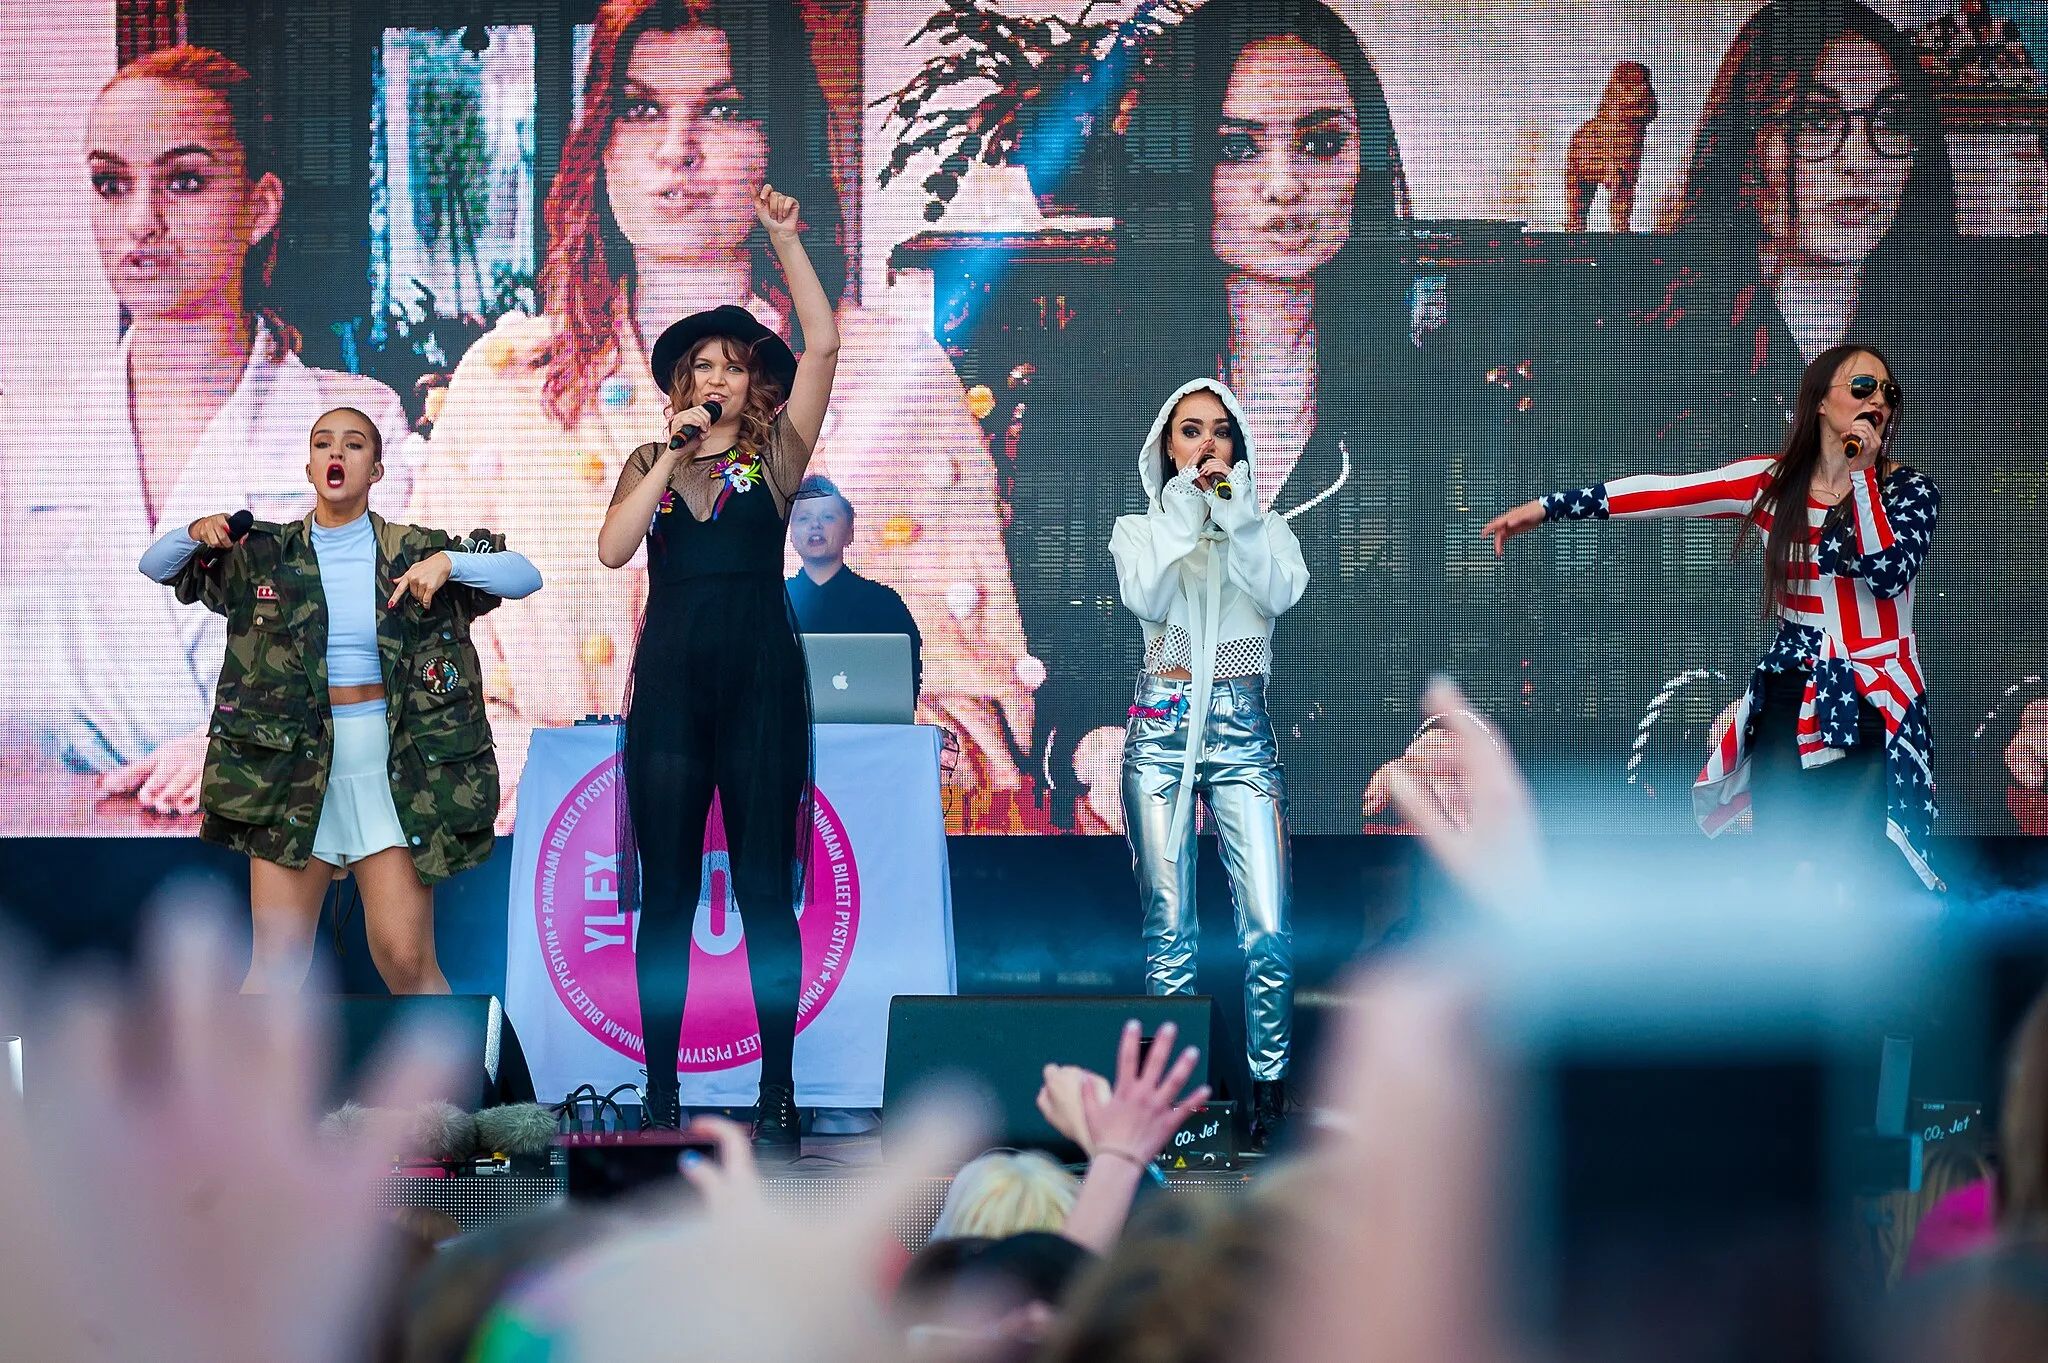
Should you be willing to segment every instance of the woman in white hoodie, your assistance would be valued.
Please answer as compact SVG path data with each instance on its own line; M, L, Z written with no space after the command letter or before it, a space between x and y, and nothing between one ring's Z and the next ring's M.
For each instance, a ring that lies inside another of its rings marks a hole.
M1299 544L1284 517L1260 509L1244 412L1229 387L1203 377L1180 385L1161 407L1141 452L1138 469L1148 498L1145 512L1117 518L1111 541L1122 600L1143 624L1145 653L1127 723L1121 786L1123 813L1143 905L1148 993L1194 993L1197 957L1195 796L1205 799L1232 889L1239 939L1246 956L1245 1003L1247 1058L1254 1085L1253 1140L1265 1144L1284 1120L1292 1009L1291 884L1284 777L1265 700L1273 620L1298 602L1309 580Z

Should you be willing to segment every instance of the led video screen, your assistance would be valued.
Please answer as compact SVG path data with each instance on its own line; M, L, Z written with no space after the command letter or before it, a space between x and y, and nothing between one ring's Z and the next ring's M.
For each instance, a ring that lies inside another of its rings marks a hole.
M601 567L595 537L626 455L665 429L646 346L685 312L736 302L788 334L790 301L747 196L763 179L796 198L844 336L837 387L814 463L855 509L849 566L902 594L922 633L921 719L952 731L948 820L963 832L1115 832L1122 728L1144 645L1108 555L1112 520L1145 506L1137 454L1162 398L1191 376L1224 377L1243 399L1259 504L1289 518L1311 580L1274 632L1270 699L1297 833L1395 831L1375 773L1434 754L1416 702L1432 674L1453 674L1531 771L1548 825L1564 831L1675 832L1691 828L1690 782L1773 630L1758 612L1758 554L1726 519L1550 526L1495 555L1479 526L1528 497L1631 473L1688 473L1780 448L1805 360L1845 338L1879 348L1906 395L1892 453L1941 485L1941 522L1917 588L1916 623L1946 833L2048 832L2048 612L2044 607L2043 291L2048 289L2048 16L2030 4L1546 0L1516 6L1299 0L1074 5L1067 0L634 0L476 5L195 0L154 28L106 0L20 0L6 7L0 258L0 834L191 833L197 819L149 813L140 792L196 791L224 627L135 568L164 530L238 507L271 521L307 515L306 433L327 407L358 406L382 428L387 455L375 511L456 532L488 527L535 561L546 587L475 622L510 821L530 732L619 709L645 591L642 570Z

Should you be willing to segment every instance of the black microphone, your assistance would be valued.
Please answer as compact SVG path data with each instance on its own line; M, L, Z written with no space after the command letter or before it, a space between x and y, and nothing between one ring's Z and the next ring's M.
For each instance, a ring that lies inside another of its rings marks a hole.
M253 524L253 513L245 508L234 512L228 517L227 530L232 541L237 544L249 534ZM224 551L216 549L206 549L200 556L201 567L210 571L218 564Z
M680 431L670 437L668 444L669 449L680 449L686 441L699 438L704 433L700 428L686 424ZM700 404L709 415L710 421L714 425L722 419L723 411L722 406L717 400L707 400Z
M1856 458L1864 451L1866 444L1866 437L1856 431L1852 424L1852 429L1844 435L1843 445L1845 456L1852 460ZM1873 433L1871 438L1881 439L1882 432L1867 412L1858 416L1857 421L1871 428Z

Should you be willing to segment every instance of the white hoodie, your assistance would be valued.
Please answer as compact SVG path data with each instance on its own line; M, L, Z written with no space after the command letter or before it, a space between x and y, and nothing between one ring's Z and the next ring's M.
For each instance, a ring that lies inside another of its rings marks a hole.
M1141 620L1149 659L1163 650L1178 653L1167 641L1179 630L1189 641L1189 668L1193 681L1187 754L1183 767L1172 846L1184 831L1219 652L1269 671L1271 624L1301 598L1309 578L1297 539L1284 516L1259 509L1252 468L1255 455L1243 409L1229 388L1215 379L1201 378L1182 384L1161 406L1139 455L1139 473L1149 501L1145 512L1117 518L1110 541L1123 603ZM1237 495L1227 500L1197 488L1189 469L1162 483L1161 475L1167 423L1180 399L1201 388L1216 394L1232 417L1239 454L1230 482Z

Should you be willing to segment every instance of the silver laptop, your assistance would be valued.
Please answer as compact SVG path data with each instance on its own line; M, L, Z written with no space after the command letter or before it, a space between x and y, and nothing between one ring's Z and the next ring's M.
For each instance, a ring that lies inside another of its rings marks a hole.
M903 634L805 634L801 637L808 663L814 722L820 724L908 724L914 721L915 698L910 638Z

